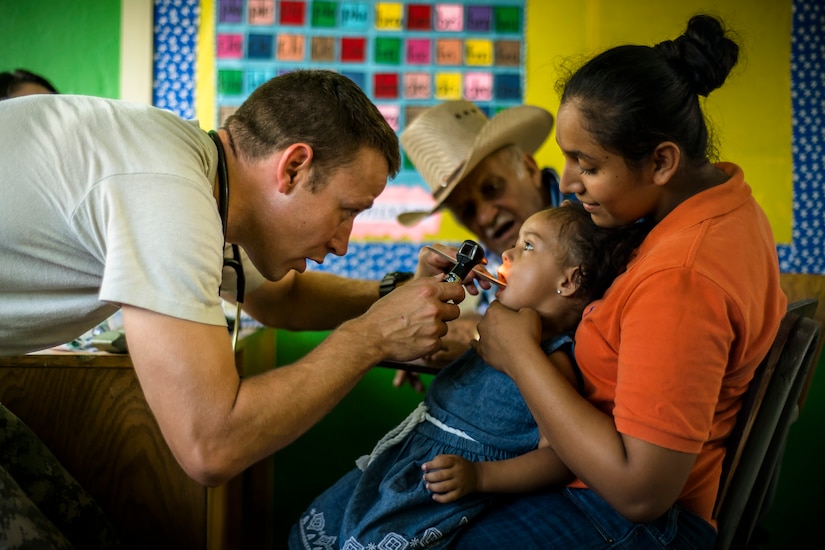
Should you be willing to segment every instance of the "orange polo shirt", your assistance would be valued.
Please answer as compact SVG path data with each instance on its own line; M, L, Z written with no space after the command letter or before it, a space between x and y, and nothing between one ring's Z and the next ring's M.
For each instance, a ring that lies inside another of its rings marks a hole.
M625 273L618 278L605 295L586 310L576 334L576 357L585 381L584 396L601 410L612 415L619 432L665 448L699 455L677 502L715 526L711 518L721 473L725 439L732 430L742 397L755 369L770 348L786 308L786 298L779 285L779 267L774 239L766 216L754 199L739 166L723 162L717 166L731 176L728 181L686 200L664 218L649 234ZM571 486L585 487L580 480Z

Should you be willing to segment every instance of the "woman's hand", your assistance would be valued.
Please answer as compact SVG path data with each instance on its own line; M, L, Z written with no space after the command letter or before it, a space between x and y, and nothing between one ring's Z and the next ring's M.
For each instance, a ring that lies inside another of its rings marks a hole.
M495 300L490 305L478 326L479 339L470 343L474 350L489 364L498 370L507 373L510 361L514 356L514 350L525 349L529 346L539 346L541 339L541 320L537 312L531 309L524 308L516 312L505 307Z

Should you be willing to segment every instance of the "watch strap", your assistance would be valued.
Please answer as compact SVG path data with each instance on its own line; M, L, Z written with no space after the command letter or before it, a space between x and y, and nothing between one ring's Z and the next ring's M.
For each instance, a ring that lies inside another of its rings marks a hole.
M400 284L413 278L414 274L410 272L395 271L397 272L391 272L386 274L381 281L379 287L379 297L384 297L397 287Z

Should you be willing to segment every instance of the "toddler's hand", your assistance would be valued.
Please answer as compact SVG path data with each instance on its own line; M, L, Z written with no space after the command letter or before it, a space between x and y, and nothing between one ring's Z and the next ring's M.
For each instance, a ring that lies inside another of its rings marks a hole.
M436 502L445 503L452 502L470 493L476 492L480 484L479 471L476 464L456 455L438 455L430 461L422 465L422 469L425 473L423 477L427 489L433 493L432 497Z

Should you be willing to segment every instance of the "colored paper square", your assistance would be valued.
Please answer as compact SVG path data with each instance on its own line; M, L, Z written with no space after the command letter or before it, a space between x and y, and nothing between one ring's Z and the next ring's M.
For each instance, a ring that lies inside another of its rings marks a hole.
M464 79L464 98L470 101L489 101L493 99L493 77L491 73L483 72L476 72L472 73L466 73Z
M494 18L495 24L495 31L499 33L521 33L521 27L522 11L520 7L501 6L494 9L495 14Z
M311 41L311 60L316 61L331 62L335 60L335 41L334 37L314 36Z
M346 71L342 71L341 74L354 82L363 90L365 90L366 81L366 77L365 73L360 72Z
M305 58L305 36L292 34L278 34L278 42L277 59L283 61L303 61Z
M275 42L275 37L270 34L251 34L246 37L246 57L250 59L272 59L272 47Z
M400 64L401 58L401 38L377 37L374 42L374 61L378 64L389 64L396 65Z
M428 31L431 30L432 24L432 13L430 5L418 4L411 4L407 6L406 26L408 30Z
M329 28L334 28L336 25L336 16L337 2L318 1L313 1L311 5L312 9L311 21L312 27Z
M443 100L461 99L462 95L461 84L461 73L440 73L435 75L435 95L436 99Z
M247 58L252 59L270 59L274 58L273 54L274 36L270 34L249 34L247 40Z
M270 25L274 24L275 16L274 0L248 0L248 21L250 25Z
M375 28L379 30L402 30L402 24L403 7L401 3L396 3L380 2L376 4L375 14L376 14Z
M517 40L497 40L495 43L495 54L494 52L495 65L500 66L520 66L521 62L521 42Z
M519 74L496 74L494 78L494 94L497 99L505 100L509 99L520 100L522 99L521 78Z
M400 128L400 124L399 120L400 116L400 107L396 104L377 104L376 106L379 111L384 117L387 122L392 129L397 132Z
M491 66L493 63L493 44L491 40L467 39L465 42L465 60L467 65L474 66Z
M254 90L275 76L275 72L272 70L246 70L246 89L250 92Z
M373 77L373 97L377 99L398 99L398 85L399 81L397 73L376 73Z
M341 62L365 62L366 40L367 39L358 37L346 37L341 39Z
M404 78L404 97L407 99L429 99L431 96L431 75L428 73L405 73Z
M462 61L462 41L459 39L440 39L436 41L436 65L460 65Z
M467 6L467 12L466 29L470 32L490 32L493 25L493 9L489 6Z
M218 70L218 92L222 95L240 95L243 90L243 74L242 70L231 70Z
M463 30L463 6L455 4L440 4L435 7L436 16L435 19L435 30L442 32L459 32Z
M419 65L429 65L432 59L431 48L431 41L428 39L409 39L406 43L406 61L408 64Z
M218 7L218 22L223 23L241 23L243 12L243 0L220 0Z
M341 27L348 30L363 30L368 28L369 20L369 5L362 2L354 3L341 3Z
M216 57L219 59L241 59L243 54L243 35L239 34L218 34L216 38Z
M281 25L294 25L301 26L305 24L306 12L306 3L302 1L289 1L285 0L280 3L279 21Z

